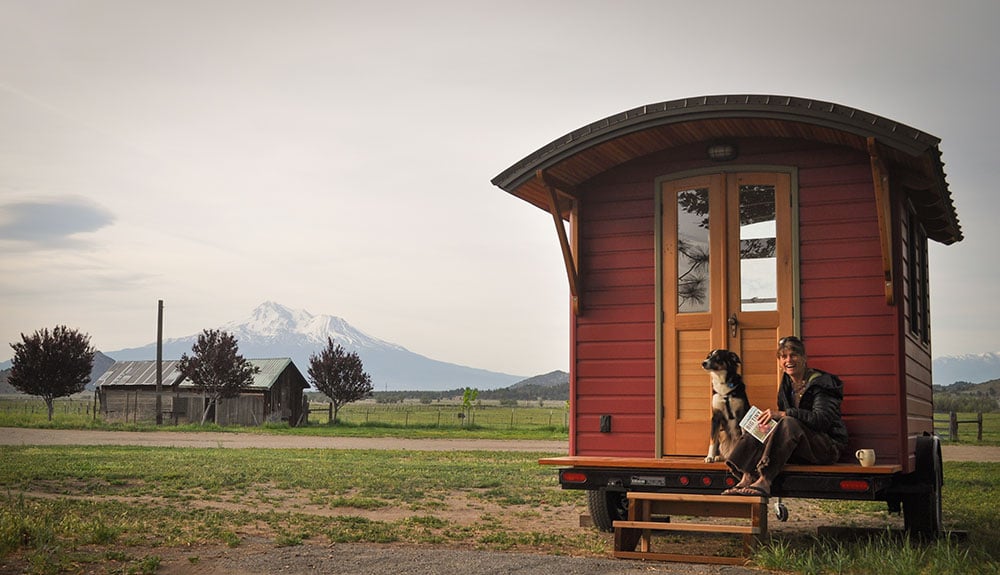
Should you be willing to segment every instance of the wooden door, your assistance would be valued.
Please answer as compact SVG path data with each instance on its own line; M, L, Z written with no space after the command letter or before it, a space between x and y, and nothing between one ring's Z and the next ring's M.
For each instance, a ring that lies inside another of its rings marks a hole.
M793 223L789 174L750 172L708 175L664 182L661 187L662 223L662 328L661 373L663 408L662 434L664 455L705 455L709 439L711 387L700 362L714 348L725 348L737 352L743 360L743 373L751 403L762 407L775 407L778 376L775 349L778 338L794 333Z

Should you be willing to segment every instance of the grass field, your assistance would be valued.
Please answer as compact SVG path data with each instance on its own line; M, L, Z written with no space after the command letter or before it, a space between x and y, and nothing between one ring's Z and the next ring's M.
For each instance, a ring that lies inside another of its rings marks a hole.
M982 442L977 441L978 430L977 417L977 413L957 413L958 427L958 443L969 444L1000 445L1000 412L988 412L982 414ZM951 441L949 435L949 413L935 413L935 430L946 443Z
M583 492L560 490L553 470L537 465L539 454L480 452L412 452L390 451L158 448L117 446L55 447L0 446L0 564L18 561L28 566L28 573L83 573L108 564L108 573L154 573L158 557L147 550L172 549L196 555L199 545L238 547L250 537L265 537L280 546L330 542L398 543L583 555L610 556L610 536L586 529L556 531L537 529L533 520L550 510L579 509L586 504ZM1000 503L982 494L995 493L1000 485L1000 463L945 463L944 505L947 528L968 531L968 541L920 545L895 541L847 543L806 540L773 539L754 556L757 565L802 573L840 572L867 573L874 553L879 557L879 573L996 573L1000 555ZM842 502L831 505L846 523L880 503ZM459 522L446 513L458 496L476 517L472 523ZM364 512L390 511L388 519L365 518Z
M515 453L201 449L126 447L40 447L4 446L0 448L0 568L9 560L23 562L27 573L156 573L157 555L136 550L190 548L205 544L238 547L251 535L266 537L276 545L300 545L306 541L399 543L455 546L472 544L473 548L609 556L610 537L582 528L563 533L534 529L529 519L586 507L584 492L560 490L552 469L536 465L538 454ZM803 573L1000 573L1000 502L992 496L1000 486L1000 463L946 462L943 500L947 528L967 532L968 541L951 540L922 545L890 538L848 544L817 539L772 539L753 556L759 567ZM370 436L566 439L566 428L550 420L563 415L561 406L481 407L463 421L454 415L462 410L458 405L360 403L343 408L339 424L331 427L322 412L313 413L310 426L221 429L230 432ZM94 417L92 399L59 400L51 423L41 400L0 400L0 426L153 430L221 430L214 426L107 425ZM824 502L832 513L843 516L846 524L861 514L885 513L883 503ZM457 497L480 515L472 525L449 518L445 502ZM1000 414L984 414L983 445L1000 445ZM358 511L404 510L404 516L372 519L357 515ZM959 443L975 445L975 426L962 424ZM974 414L959 414L959 419L974 419ZM96 565L112 565L102 572Z

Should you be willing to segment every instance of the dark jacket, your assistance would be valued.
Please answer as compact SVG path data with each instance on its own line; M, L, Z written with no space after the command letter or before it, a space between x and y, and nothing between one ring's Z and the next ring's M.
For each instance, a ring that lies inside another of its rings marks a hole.
M812 430L826 434L842 448L846 446L848 439L848 433L841 416L841 405L843 397L843 384L837 376L817 369L810 368L806 374L807 384L797 408L793 398L794 391L791 379L787 374L783 375L778 394L778 402L779 410L800 421Z

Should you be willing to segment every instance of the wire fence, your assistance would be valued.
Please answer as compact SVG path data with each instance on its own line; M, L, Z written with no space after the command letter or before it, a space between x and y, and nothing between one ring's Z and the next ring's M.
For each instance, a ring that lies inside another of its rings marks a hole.
M525 402L516 405L480 404L469 407L456 403L406 403L384 404L372 402L360 402L341 406L336 418L342 423L361 426L369 426L454 429L471 428L505 430L530 430L539 429L563 431L568 430L568 410L563 402L553 402L549 405ZM13 396L0 396L0 425L16 426L37 424L47 421L48 413L44 400L33 396ZM95 421L99 423L103 418L93 398L78 395L68 398L56 398L53 403L53 420L64 423L93 425ZM326 402L310 402L308 421L314 425L329 424L333 406Z
M337 415L338 421L348 424L395 427L450 428L475 427L489 429L568 429L568 410L561 407L480 405L468 408L455 404L429 405L419 404L394 404L359 403L342 406ZM331 407L326 403L310 403L309 423L320 424L329 423Z

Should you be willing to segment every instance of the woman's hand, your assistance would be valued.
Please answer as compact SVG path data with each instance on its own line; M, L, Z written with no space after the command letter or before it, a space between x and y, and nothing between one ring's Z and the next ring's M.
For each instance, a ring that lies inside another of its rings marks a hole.
M779 420L786 416L785 412L778 411L772 412L769 408L761 412L758 417L757 423L761 426L765 426L769 424L772 419Z

